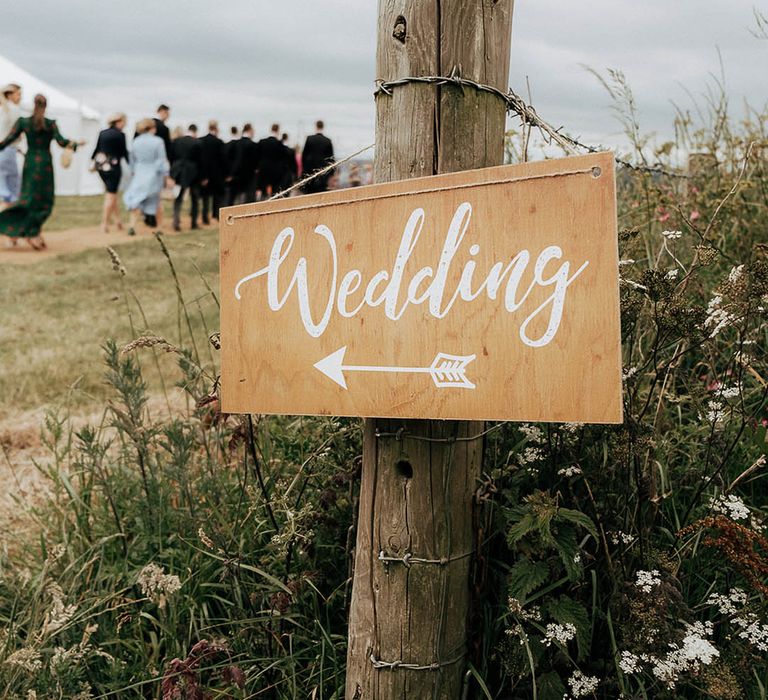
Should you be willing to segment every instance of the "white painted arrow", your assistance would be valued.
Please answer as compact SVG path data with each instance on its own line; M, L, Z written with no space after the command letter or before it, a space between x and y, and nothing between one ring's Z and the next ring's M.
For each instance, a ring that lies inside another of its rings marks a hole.
M430 375L438 388L459 388L474 389L475 385L466 377L466 366L475 359L477 355L460 356L438 353L429 367L370 366L360 365L343 365L344 359L347 347L343 346L318 362L313 366L343 388L348 389L344 375L344 371L403 373L425 373Z

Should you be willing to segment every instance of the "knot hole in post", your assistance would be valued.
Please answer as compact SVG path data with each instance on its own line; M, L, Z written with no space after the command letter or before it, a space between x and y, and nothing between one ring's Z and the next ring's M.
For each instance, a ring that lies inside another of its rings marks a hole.
M402 459L397 461L395 465L395 470L398 476L405 479L411 479L413 476L413 468L410 462L406 459Z
M598 166L596 166L592 168L591 173L593 178L598 178L601 176L602 172L601 168Z
M396 19L392 35L395 39L404 44L406 40L407 32L407 23L405 18L403 15L399 15Z

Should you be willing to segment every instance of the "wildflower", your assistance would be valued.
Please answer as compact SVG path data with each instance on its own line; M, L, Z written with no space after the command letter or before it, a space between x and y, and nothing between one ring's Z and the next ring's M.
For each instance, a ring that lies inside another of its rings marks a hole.
M704 328L710 331L710 337L714 338L719 332L734 320L734 315L720 308L723 300L721 295L714 295L710 301L707 308L707 316L704 322Z
M673 268L668 271L665 275L665 279L669 280L671 281L676 279L679 275L679 269L675 268Z
M721 398L727 399L734 398L740 395L741 391L741 387L737 384L733 386L722 386L718 393Z
M751 514L749 509L739 497L732 494L727 496L723 495L710 499L709 507L714 511L735 520L748 520Z
M564 431L573 435L579 432L583 426L583 423L574 422L572 423L565 423L562 427Z
M711 605L715 605L721 614L731 616L736 615L738 611L736 606L743 606L747 601L747 596L746 592L739 588L732 588L728 595L714 593L710 595L706 602Z
M579 465L573 465L568 467L562 468L558 471L558 475L569 477L579 475L583 472Z
M711 400L708 403L708 409L706 415L699 414L700 419L712 424L715 427L722 427L725 420L725 408L721 401Z
M149 563L142 569L137 578L137 582L144 596L150 599L161 607L165 607L166 598L177 592L181 587L181 582L178 576L165 573L163 569L154 563Z
M643 655L642 658L651 664L651 670L654 676L666 684L669 689L673 689L683 672L696 672L704 665L709 665L720 656L720 652L706 637L711 635L713 627L711 622L706 623L694 623L686 626L683 641L679 644L670 644L670 650L664 656Z
M658 570L652 570L648 571L640 570L636 572L636 580L635 584L639 589L645 593L650 593L653 587L658 586L661 582L660 575Z
M669 230L665 230L660 234L668 240L674 240L678 239L682 237L682 231Z
M577 669L568 680L572 695L576 698L585 697L595 692L599 683L599 678L592 676L587 676Z
M728 277L728 281L733 284L737 283L743 275L745 264L741 264L733 267L730 272Z
M637 367L631 367L627 368L623 368L622 373L622 378L624 382L631 378L637 373L638 369Z
M551 623L546 626L544 639L542 641L544 646L548 647L554 643L564 646L571 640L575 638L576 634L576 627L570 623L561 624L555 623Z
M521 423L518 427L529 442L539 443L543 441L544 435L543 431L537 426L525 423Z
M627 651L621 651L621 658L619 662L619 666L622 672L626 674L633 674L639 672L641 669L641 661L639 657L631 652Z
M538 461L544 458L544 454L541 448L537 447L526 447L523 451L517 455L518 462L522 466Z
M620 531L610 532L609 534L612 544L617 545L621 543L625 545L629 545L634 540L633 536L627 533Z
M42 659L39 651L29 648L23 648L16 651L5 659L5 664L15 666L30 673L36 673L42 669Z
M700 212L697 210L693 210L690 214L689 218L691 222L693 222L697 221L700 217Z
M636 263L636 260L632 259L623 259L619 260L619 267L622 267L632 265Z

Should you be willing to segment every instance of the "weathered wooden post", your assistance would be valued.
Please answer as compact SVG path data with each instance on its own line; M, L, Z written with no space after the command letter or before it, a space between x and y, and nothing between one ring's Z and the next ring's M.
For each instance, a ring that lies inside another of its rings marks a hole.
M363 469L350 621L346 697L366 700L460 698L467 648L467 622L470 604L470 570L475 539L473 532L473 498L481 468L482 438L466 440L483 432L481 422L366 420ZM465 86L410 82L377 93L375 179L377 183L502 164L506 105L498 95ZM513 0L379 0L376 78L385 83L403 78L456 75L507 91Z

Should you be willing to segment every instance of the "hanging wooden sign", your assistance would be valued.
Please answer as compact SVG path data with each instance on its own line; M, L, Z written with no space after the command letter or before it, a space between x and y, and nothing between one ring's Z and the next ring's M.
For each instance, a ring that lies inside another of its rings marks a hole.
M232 413L313 414L378 417L614 423L622 421L617 235L613 154L601 154L462 172L228 208L221 213L221 271L222 409Z

